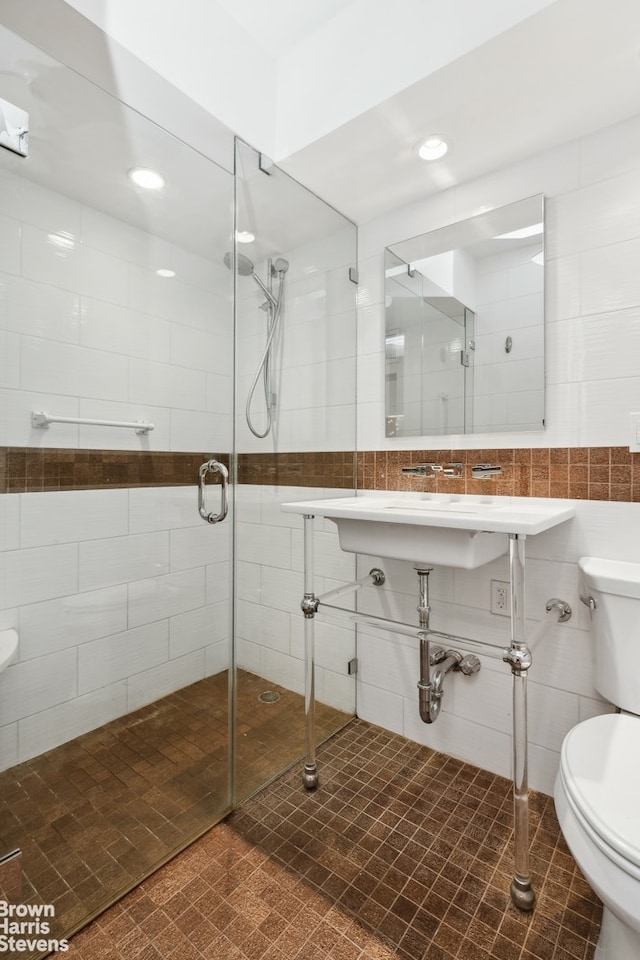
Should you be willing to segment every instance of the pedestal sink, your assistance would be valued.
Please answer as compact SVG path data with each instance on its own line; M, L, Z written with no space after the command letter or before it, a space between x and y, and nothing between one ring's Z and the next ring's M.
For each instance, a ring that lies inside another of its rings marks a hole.
M573 505L567 501L535 498L428 495L374 494L355 497L286 503L281 507L284 511L310 516L326 517L337 524L340 547L346 551L409 561L416 565L441 565L469 569L478 567L506 553L509 545L509 535L535 535L571 518L575 512Z
M529 865L528 787L527 778L527 672L533 661L526 642L525 617L525 537L541 533L572 518L576 510L570 501L533 498L429 495L378 493L355 497L283 503L282 510L304 516L304 596L301 603L305 634L305 727L306 757L302 783L310 790L319 784L315 757L314 626L316 614L325 607L346 614L349 620L388 631L395 629L418 637L420 644L420 695L428 699L431 712L433 686L427 669L423 674L422 665L431 666L429 636L463 639L430 628L428 595L421 587L417 609L420 623L413 625L334 605L336 594L360 588L363 578L322 596L315 593L313 572L314 518L323 517L336 523L342 550L412 562L418 569L419 582L428 579L428 571L420 568L442 565L473 569L509 552L511 643L501 657L510 666L513 680L512 703L512 754L514 830L514 873L510 888L512 902L519 910L532 910L535 900ZM373 569L368 576L379 575L375 583L384 584L384 571Z

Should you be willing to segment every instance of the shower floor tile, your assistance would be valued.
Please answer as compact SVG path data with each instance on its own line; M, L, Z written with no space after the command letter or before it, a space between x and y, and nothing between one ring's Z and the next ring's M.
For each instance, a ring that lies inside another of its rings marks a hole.
M230 809L229 761L228 677L226 672L198 682L0 774L0 853L22 848L23 887L19 902L52 904L55 909L55 936L60 938L76 930L212 825ZM239 669L236 690L237 799L248 797L304 753L304 704L301 696ZM322 740L349 721L349 715L322 705L318 713L317 737ZM259 696L266 692L278 695L274 702L264 702Z
M588 960L592 959L602 908L575 865L560 833L551 798L531 793L531 863L538 900L534 912L523 915L511 905L508 890L512 869L512 807L510 782L355 719L319 749L320 788L311 794L302 789L299 768L285 772L72 939L69 955L74 960L155 960L293 960Z

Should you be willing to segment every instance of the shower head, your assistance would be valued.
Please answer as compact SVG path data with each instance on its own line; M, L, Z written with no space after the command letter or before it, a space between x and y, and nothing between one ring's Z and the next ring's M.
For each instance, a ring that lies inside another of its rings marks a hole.
M242 254L237 254L236 259L236 268L239 275L244 276L250 276L254 274L254 264L249 258ZM231 252L227 252L224 257L224 263L229 269L233 269L233 256Z
M282 258L277 258L274 262L272 267L274 274L277 273L283 274L287 272L289 268L289 263L286 259Z
M255 272L254 265L249 258L242 254L238 253L235 259L235 264L238 275L243 276L251 276L266 296L271 306L275 308L279 303L265 284ZM232 271L234 264L234 260L232 252L228 252L223 256L225 266ZM281 268L281 275L283 275L285 270L288 266L287 261L281 261L286 264L286 268Z

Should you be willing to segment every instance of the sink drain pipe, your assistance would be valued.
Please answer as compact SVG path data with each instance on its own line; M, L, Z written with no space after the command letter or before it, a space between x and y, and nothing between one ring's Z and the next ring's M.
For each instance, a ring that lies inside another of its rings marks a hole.
M416 568L419 585L419 600L417 609L419 618L420 633L418 634L420 649L420 678L417 685L418 693L419 712L422 722L433 724L439 716L442 704L444 679L450 671L459 671L468 676L478 672L482 666L478 657L472 654L464 656L457 651L438 648L431 650L429 624L431 608L429 602L429 575L434 569L430 567Z

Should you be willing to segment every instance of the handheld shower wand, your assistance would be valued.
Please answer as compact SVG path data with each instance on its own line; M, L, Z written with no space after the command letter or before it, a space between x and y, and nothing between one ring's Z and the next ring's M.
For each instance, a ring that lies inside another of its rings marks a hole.
M269 261L270 276L278 276L278 289L276 297L255 271L254 264L249 258L242 254L236 254L236 269L239 276L251 276L267 298L268 327L266 343L255 375L248 393L245 410L245 414L248 427L257 438L264 439L270 432L273 421L273 410L275 399L271 389L271 350L280 319L284 277L289 267L288 261L283 258L277 258L273 264ZM254 394L261 375L263 380L266 414L267 420L265 429L262 433L255 427L252 420L251 409ZM233 254L229 252L224 255L224 263L229 269L233 269Z

